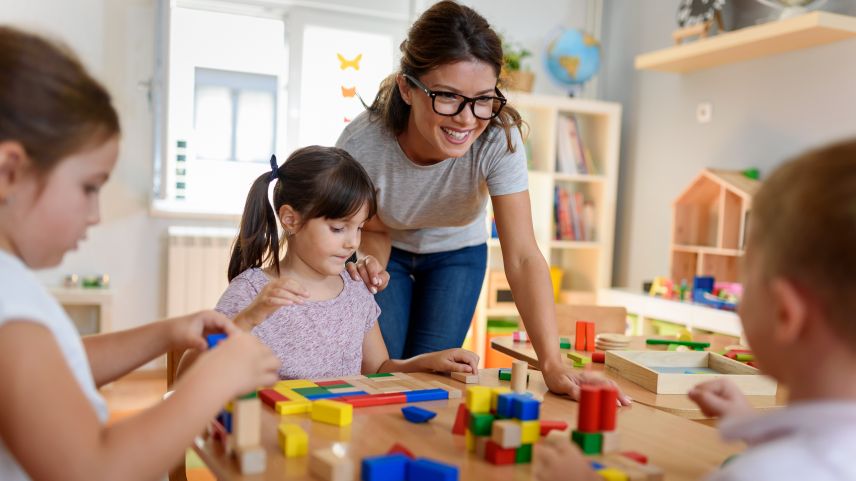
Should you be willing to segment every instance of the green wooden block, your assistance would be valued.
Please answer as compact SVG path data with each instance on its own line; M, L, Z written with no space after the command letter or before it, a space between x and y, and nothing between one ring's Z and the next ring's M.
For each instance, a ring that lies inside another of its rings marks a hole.
M478 436L491 436L492 427L495 417L493 414L485 413L470 413L470 430L473 435Z
M333 389L337 389L353 387L351 384L343 383L342 384L330 385L323 386L323 388L327 389L328 390Z
M302 388L294 388L293 391L299 394L304 396L309 395L326 394L330 392L324 387L304 387Z
M515 456L515 463L519 464L524 463L532 463L532 444L524 444L516 449Z
M754 361L754 358L755 359L753 354L736 354L736 360L741 362L745 362Z
M255 391L253 391L241 396L239 396L239 399L250 399L258 397L257 392Z
M499 380L511 381L511 373L510 371L506 371L500 370L499 373Z
M377 373L375 374L371 374L365 375L365 377L370 378L390 377L394 375L391 373Z
M571 348L571 344L569 339L565 337L561 337L560 340L560 348L563 349L569 349Z
M599 432L595 433L587 433L574 430L572 433L572 439L574 443L578 445L584 454L596 455L601 453L602 449L602 433Z

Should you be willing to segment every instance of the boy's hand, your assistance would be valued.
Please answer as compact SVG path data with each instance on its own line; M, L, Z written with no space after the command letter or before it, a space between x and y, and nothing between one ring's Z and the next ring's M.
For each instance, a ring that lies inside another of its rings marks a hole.
M216 347L203 354L197 363L198 367L206 371L206 376L216 382L221 383L228 389L230 397L240 396L256 390L259 386L271 386L279 380L280 361L267 346L263 344L250 334L233 327L227 332L228 338L218 343Z
M574 374L568 371L562 366L550 369L545 366L542 372L545 381L550 391L559 394L567 394L572 400L579 400L580 392L580 386L584 384L607 386L608 385L618 388L618 401L623 407L632 404L632 399L621 391L614 381L605 378L590 372L583 372L578 374Z
M578 448L570 442L567 436L548 436L535 445L533 456L533 479L537 481L557 481L561 480L574 481L593 481L602 479L592 469L589 462Z
M425 367L429 370L440 372L463 372L467 373L478 374L478 365L479 357L473 352L460 348L457 348L425 354Z
M690 399L699 405L704 415L711 417L721 417L752 414L753 409L744 395L732 381L724 379L716 379L696 385L688 394Z
M300 304L309 297L309 292L298 282L289 278L282 277L271 281L263 287L252 303L235 317L235 323L241 328L248 331L265 320L269 316L281 307Z
M169 323L172 350L196 349L202 351L207 349L206 335L219 332L224 332L228 333L235 330L233 323L222 314L212 310L207 310L163 321Z

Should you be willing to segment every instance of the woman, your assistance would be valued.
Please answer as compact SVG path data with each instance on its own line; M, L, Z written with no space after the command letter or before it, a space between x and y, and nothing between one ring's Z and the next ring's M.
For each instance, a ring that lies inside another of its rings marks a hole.
M492 203L507 276L517 306L538 356L547 385L552 391L577 397L581 379L568 373L560 356L549 269L535 241L531 216L521 117L506 101L497 86L503 56L500 40L484 18L472 9L450 1L441 1L423 13L411 28L401 47L400 71L385 79L371 107L351 122L336 143L364 166L378 189L378 214L364 228L359 260L347 266L354 279L362 278L374 293L381 308L380 325L391 358L400 358L460 346L467 332L483 282L487 258L485 210L488 195Z

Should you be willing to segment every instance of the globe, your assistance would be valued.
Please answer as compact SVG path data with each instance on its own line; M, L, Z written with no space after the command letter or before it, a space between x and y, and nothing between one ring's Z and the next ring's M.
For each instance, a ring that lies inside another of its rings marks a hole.
M548 39L544 57L546 70L554 81L560 85L572 89L577 89L596 74L600 66L601 56L599 43L594 37L580 30L567 28L558 30Z

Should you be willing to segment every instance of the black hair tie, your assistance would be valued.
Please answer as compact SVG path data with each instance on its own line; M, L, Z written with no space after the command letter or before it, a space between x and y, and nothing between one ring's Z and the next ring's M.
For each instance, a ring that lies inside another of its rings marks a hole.
M271 156L270 160L271 170L270 181L276 180L278 177L278 169L277 162L275 154Z

